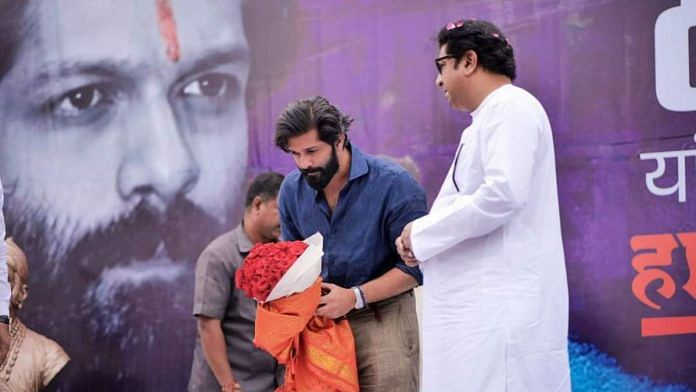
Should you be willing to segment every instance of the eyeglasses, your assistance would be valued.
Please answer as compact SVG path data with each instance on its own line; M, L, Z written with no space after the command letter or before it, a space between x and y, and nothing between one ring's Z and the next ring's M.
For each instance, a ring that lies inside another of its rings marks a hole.
M450 55L445 55L434 60L437 70L440 75L442 74L442 70L443 64L439 63L443 60L450 58L455 58L454 56Z

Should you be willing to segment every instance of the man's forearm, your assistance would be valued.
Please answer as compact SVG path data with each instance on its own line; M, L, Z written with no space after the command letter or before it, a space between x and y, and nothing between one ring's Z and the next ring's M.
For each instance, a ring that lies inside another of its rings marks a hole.
M210 368L221 386L235 380L227 355L226 344L222 330L220 320L199 316L198 319L198 330L200 335L201 343L205 356Z
M374 303L385 299L390 298L407 291L417 286L418 284L415 278L408 274L397 268L393 268L383 275L362 285L361 288L365 296L368 303Z

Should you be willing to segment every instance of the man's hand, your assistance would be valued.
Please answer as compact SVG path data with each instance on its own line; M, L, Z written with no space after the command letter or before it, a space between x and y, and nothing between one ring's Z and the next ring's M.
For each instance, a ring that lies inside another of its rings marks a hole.
M398 237L395 242L396 247L399 254L407 266L411 267L415 267L418 265L418 261L412 251L410 235L411 237L412 222L407 224L402 231L401 236Z
M239 383L235 381L231 381L222 386L221 390L223 391L221 392L243 392Z
M0 363L3 363L5 361L10 349L10 340L9 325L0 322Z
M350 289L343 288L334 284L322 283L322 290L330 290L327 294L321 297L319 306L316 311L316 315L332 319L340 318L346 314L355 307L356 301L355 293Z

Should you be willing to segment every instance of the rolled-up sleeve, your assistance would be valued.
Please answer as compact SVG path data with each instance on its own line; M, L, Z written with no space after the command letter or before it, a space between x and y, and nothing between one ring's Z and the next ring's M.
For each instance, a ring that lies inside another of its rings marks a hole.
M395 254L396 252L395 241L408 223L417 219L427 214L427 204L425 192L421 186L407 173L403 172L396 179L391 190L392 194L390 205L388 218L389 234L389 244ZM420 286L423 282L423 278L422 273L418 267L409 267L403 261L399 260L395 267L415 278Z
M226 308L232 294L233 275L234 271L228 271L222 258L216 251L204 251L199 258L196 265L193 316L204 316L222 320L225 314Z

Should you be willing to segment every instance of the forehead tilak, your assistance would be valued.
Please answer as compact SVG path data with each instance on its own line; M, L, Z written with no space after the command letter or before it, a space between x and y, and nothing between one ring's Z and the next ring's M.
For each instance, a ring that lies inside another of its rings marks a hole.
M158 24L161 37L165 41L167 57L173 62L177 62L180 58L180 51L177 28L170 2L169 0L155 0L156 4Z

